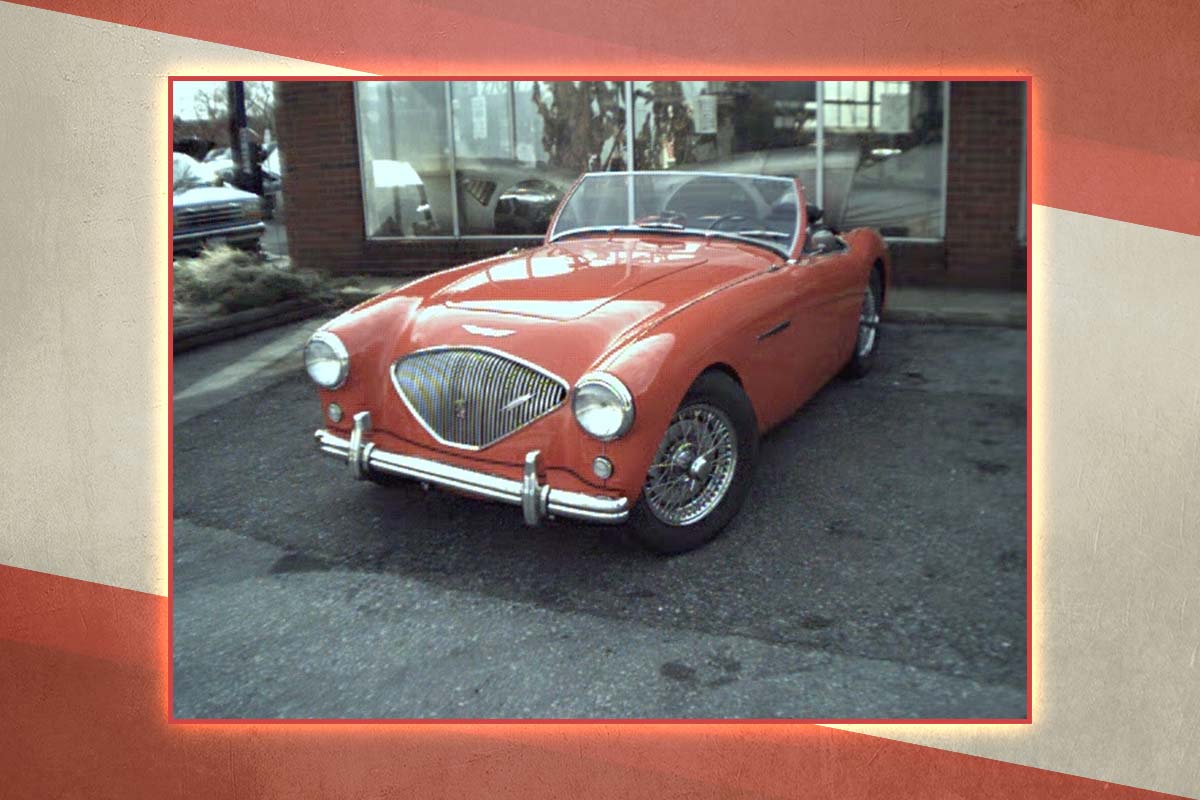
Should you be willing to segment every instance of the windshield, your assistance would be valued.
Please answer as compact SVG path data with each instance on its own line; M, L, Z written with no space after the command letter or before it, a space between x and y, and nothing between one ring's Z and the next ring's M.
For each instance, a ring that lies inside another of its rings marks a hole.
M670 172L600 173L585 175L565 202L549 236L550 241L577 233L604 231L640 231L712 236L745 240L768 247L785 255L790 253L797 233L798 217L798 200L795 182L788 178L674 171Z

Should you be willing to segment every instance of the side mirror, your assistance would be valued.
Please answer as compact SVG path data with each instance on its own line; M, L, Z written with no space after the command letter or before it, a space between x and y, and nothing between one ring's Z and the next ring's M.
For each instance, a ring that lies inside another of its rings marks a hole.
M837 249L838 242L837 237L833 232L827 229L820 229L812 233L811 240L811 248L813 253L820 254L830 252Z
M823 210L819 207L813 204L806 204L806 210L807 222L809 225L813 225L821 219L823 215Z

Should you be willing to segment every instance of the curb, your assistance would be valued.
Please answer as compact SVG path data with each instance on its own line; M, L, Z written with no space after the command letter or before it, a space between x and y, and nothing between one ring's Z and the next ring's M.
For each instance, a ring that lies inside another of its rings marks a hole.
M207 319L178 325L173 328L173 349L175 353L181 353L206 345L224 341L262 330L305 319L330 311L330 306L324 302L309 300L291 300L269 306L237 312L214 319Z
M884 321L890 323L928 325L949 325L1002 327L1018 329L1027 329L1027 320L1025 315L1000 312L959 310L945 310L939 311L909 308L885 310Z

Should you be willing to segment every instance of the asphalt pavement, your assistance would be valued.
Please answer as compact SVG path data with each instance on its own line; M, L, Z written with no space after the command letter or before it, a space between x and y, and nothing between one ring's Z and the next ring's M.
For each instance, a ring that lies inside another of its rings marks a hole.
M411 486L385 488L352 480L346 468L317 453L311 439L321 413L300 364L299 347L319 321L309 321L183 354L175 361L174 496L174 708L179 718L1018 718L1026 714L1026 478L1025 333L1002 327L885 325L875 371L859 382L835 381L764 440L748 504L719 539L697 552L669 559L647 554L614 529L556 522L534 529L523 526L519 509Z

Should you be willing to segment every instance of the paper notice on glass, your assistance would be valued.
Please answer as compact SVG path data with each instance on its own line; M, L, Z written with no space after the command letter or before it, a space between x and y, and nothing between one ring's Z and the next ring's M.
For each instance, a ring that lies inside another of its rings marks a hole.
M487 138L487 106L486 97L482 95L477 95L472 98L472 134L473 138L478 140Z
M694 121L696 134L716 134L718 129L717 100L716 95L699 95L695 102L695 117Z
M877 130L882 133L908 133L911 129L909 110L909 94L880 94L880 118Z

